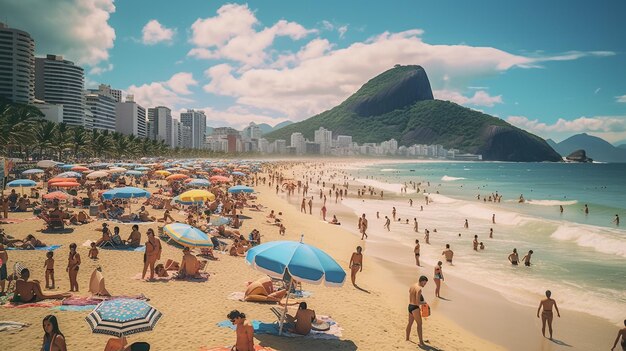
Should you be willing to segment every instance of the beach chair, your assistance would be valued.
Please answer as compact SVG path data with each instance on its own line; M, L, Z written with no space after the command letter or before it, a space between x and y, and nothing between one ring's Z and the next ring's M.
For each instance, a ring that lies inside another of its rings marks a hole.
M6 292L7 294L14 291L15 289L17 279L21 279L21 274L22 270L27 268L24 264L20 262L16 262L13 266L13 273L8 276L8 283Z
M120 236L115 234L113 234L111 238L111 240L108 240L101 243L100 246L102 248L109 246L113 248L124 246L124 244Z
M40 213L39 218L45 221L47 226L46 230L54 230L58 229L63 230L65 224L63 220L60 216L48 216L43 213Z

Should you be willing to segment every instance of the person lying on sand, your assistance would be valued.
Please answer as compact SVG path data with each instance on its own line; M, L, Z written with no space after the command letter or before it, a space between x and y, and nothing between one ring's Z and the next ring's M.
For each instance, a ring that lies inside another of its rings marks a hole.
M237 230L226 229L224 225L221 225L217 227L217 231L219 235L225 237L233 239L236 239L242 234Z
M249 302L275 302L283 305L282 300L287 296L287 289L282 289L275 292L271 279L268 277L264 277L249 284L245 292L244 297L244 301ZM289 305L299 304L299 302L291 302Z
M29 234L23 240L15 239L9 241L8 246L11 247L29 250L33 250L37 247L43 247L47 246L46 244L38 239L33 235Z
M140 221L145 222L157 221L155 220L157 219L153 216L150 216L148 211L146 210L145 206L141 206L140 210L138 213L138 214Z
M69 221L70 223L75 225L82 224L86 224L92 221L91 217L84 211L83 212L82 210L77 213L79 214L74 214L70 217Z
M12 302L29 303L35 302L47 299L61 299L72 296L68 293L45 295L40 286L40 282L36 280L32 281L28 281L31 272L27 269L23 269L20 274L21 278L16 281L15 292Z
M169 210L165 210L164 214L162 218L157 219L158 222L170 223L175 222L174 218L171 215Z

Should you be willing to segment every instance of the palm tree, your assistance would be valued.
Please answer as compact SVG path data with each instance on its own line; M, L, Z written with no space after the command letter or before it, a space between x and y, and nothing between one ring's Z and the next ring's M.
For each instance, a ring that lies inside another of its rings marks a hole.
M31 134L28 127L32 127L32 123L39 119L44 115L36 107L29 105L13 103L0 102L0 152L10 155L10 147L21 144L23 140L28 139Z
M64 149L65 150L71 146L70 141L70 132L66 123L59 123L61 124L56 124L56 128L54 134L51 144L52 148L58 152L58 161L62 162L62 157Z
M83 126L77 126L70 129L70 142L72 146L74 156L77 158L81 149L87 146L89 141L89 137Z
M37 124L34 130L33 136L36 147L39 148L39 157L42 158L44 157L44 150L46 150L52 146L52 141L55 137L56 123L48 121L44 121Z

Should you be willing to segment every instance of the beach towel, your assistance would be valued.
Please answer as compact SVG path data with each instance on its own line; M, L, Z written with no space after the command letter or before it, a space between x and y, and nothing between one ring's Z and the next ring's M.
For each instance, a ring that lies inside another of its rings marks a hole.
M16 219L0 219L0 224L15 224L23 222L25 220L14 218Z
M35 246L34 250L49 251L53 251L61 247L63 245L50 245L52 246L36 247ZM25 249L12 247L8 247L5 249L10 250L31 250L29 249Z
M11 321L0 321L0 332L11 331L17 331L25 328L31 325L29 325L29 324Z
M145 252L145 247L144 245L134 248L135 247L123 246L115 246L107 245L103 247L101 247L98 249L111 250L123 251L140 252ZM92 240L87 240L80 246L87 247L91 247Z
M226 346L222 347L202 347L198 350L200 351L232 351L232 347L230 346ZM278 351L270 347L265 347L258 345L254 345L254 351Z
M152 282L167 282L173 279L173 275L169 275L168 277L161 277L155 276ZM131 278L131 279L136 280L142 280L142 275L143 274L139 273L132 277ZM146 277L146 279L149 278L149 272L147 272Z
M38 302L32 303L18 303L10 302L3 305L1 305L5 308L21 308L38 307L49 308L61 305L61 301L57 300L43 300Z
M342 335L342 329L330 316L317 315L317 320L330 324L330 329L326 331L318 331L312 330L307 336L287 332L283 327L283 332L281 336L290 337L299 337L317 339L339 339ZM277 322L271 323L266 323L256 320L252 320L251 323L256 334L262 334L279 335L279 325ZM217 323L218 328L219 327L229 328L235 330L236 327L228 320Z
M302 290L298 290L291 293L290 294L290 298L296 298L298 299L311 297L312 296L312 292ZM245 292L231 292L227 297L228 299L238 301L244 301L245 296Z
M150 301L145 295L141 294L140 295L126 296L125 295L105 297L73 297L67 298L63 300L61 306L56 306L51 309L57 310L64 311L90 311L94 309L97 305L103 301L123 298L126 299L135 299L139 300Z

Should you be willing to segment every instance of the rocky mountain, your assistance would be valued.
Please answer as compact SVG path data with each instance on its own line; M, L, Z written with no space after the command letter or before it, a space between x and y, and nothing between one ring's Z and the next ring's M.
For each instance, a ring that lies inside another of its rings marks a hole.
M587 157L585 150L580 149L573 152L569 154L566 158L568 161L577 162L581 162L585 163L589 162L593 162L593 159Z
M561 157L541 138L511 125L501 119L446 101L435 100L425 70L418 65L402 66L397 66L375 77L362 86L358 91L336 107L305 120L272 132L265 136L271 141L277 139L289 140L292 132L302 132L306 138L313 139L314 130L322 127L332 130L335 135L351 135L354 141L360 143L372 142L376 143L394 138L400 145L409 146L415 144L440 144L447 148L455 148L465 152L482 154L484 160L515 161L560 161Z
M586 151L586 155L596 161L605 162L626 162L626 149L619 148L600 138L583 133L572 136L556 145L555 150L564 156L568 155L577 150L583 149Z

